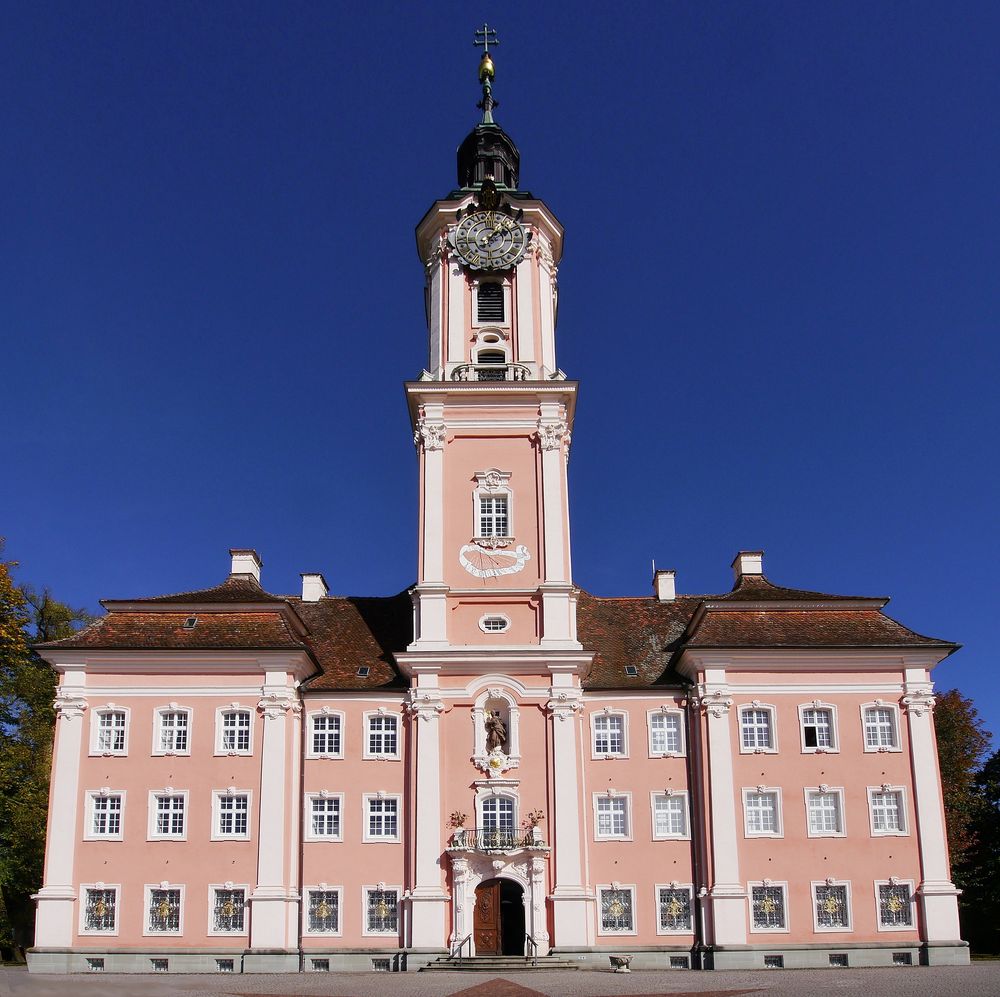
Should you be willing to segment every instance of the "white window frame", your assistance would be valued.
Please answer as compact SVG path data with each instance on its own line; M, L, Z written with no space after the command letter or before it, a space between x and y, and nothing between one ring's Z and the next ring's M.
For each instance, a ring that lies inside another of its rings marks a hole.
M742 787L743 816L744 820L744 838L784 838L784 826L782 800L782 792L779 787L764 785L760 785L753 787ZM748 805L748 796L753 795L765 795L766 793L775 797L775 821L777 826L775 831L756 831L750 829L748 816L749 812Z
M691 825L688 791L674 790L651 791L650 796L651 830L652 840L689 840ZM684 826L683 831L678 834L671 833L663 834L657 832L656 821L656 803L658 799L680 799Z
M382 707L376 710L365 712L363 716L363 750L362 757L366 760L382 760L397 761L401 760L402 735L403 731L402 718L400 714ZM388 718L394 719L396 726L396 753L379 752L373 753L370 749L370 725L373 718L383 719Z
M899 707L897 703L876 700L871 702L863 703L860 707L862 742L864 753L889 753L902 751L902 734ZM891 711L895 744L894 746L886 746L880 745L868 746L866 715L866 711L870 709L887 709Z
M343 759L346 736L346 719L343 711L333 710L327 706L317 710L309 712L307 716L306 758L313 759ZM315 719L320 716L339 718L339 750L335 752L316 752L313 747L314 743L314 729Z
M634 936L638 934L638 912L636 900L636 884L604 883L596 886L597 898L596 908L597 926L597 932L598 936L615 937ZM630 892L631 896L632 926L630 930L607 930L603 927L601 911L602 905L601 895L603 891Z
M685 883L672 882L654 884L654 905L656 929L657 935L681 936L693 935L695 927L695 920L697 915L693 884ZM691 926L687 929L673 929L663 928L660 923L660 889L667 889L679 891L687 891L689 895L689 907L691 915Z
M190 756L193 736L193 709L173 702L166 705L154 708L153 736L152 741L152 752L153 757L164 756ZM186 729L187 735L185 749L180 750L161 748L162 736L162 724L163 716L168 713L186 713L187 717Z
M666 706L662 706L657 709L647 711L648 754L650 758L663 757L684 757L686 753L686 736L684 711L680 709ZM654 717L676 716L678 720L678 734L679 746L676 751L668 750L655 750L653 742L654 731L653 726Z
M629 711L608 707L604 708L593 712L590 716L591 742L592 760L600 760L628 759L629 755L630 732L629 727ZM597 752L597 719L617 717L622 719L622 750L618 752Z
M480 617L478 624L479 628L483 633L491 636L506 633L511 629L511 618L504 613L500 612L489 612ZM503 627L499 629L491 629L486 626L487 620L498 620L503 622Z
M826 880L812 881L810 885L810 897L813 919L813 930L817 933L846 933L854 931L853 909L851 881L830 878ZM823 926L819 924L815 890L819 887L846 887L847 927L840 927Z
M818 700L798 705L798 713L801 749L802 753L819 754L840 752L840 741L837 711L837 707L833 704ZM830 730L831 746L806 746L805 733L805 722L804 715L807 710L824 710L830 712Z
M345 816L344 811L344 794L322 790L305 793L305 828L304 839L308 841L325 842L343 842L343 837ZM316 834L313 830L313 800L336 800L338 805L338 831L337 835Z
M339 937L343 935L344 909L344 889L342 885L333 885L322 883L303 887L304 899L302 906L302 937ZM338 916L336 930L328 931L317 931L309 929L309 917L310 895L315 892L336 893L338 898L337 904Z
M593 796L594 841L633 841L633 819L632 796L631 792L612 791L596 792ZM613 833L605 834L600 833L599 803L606 800L624 800L624 813L626 828L624 834Z
M82 936L95 936L110 937L119 935L122 918L121 904L122 900L122 885L100 882L80 883L79 918L78 933ZM88 890L115 891L115 918L114 929L108 930L88 929L86 925L86 894Z
M255 717L256 711L250 707L235 702L216 709L216 725L215 756L252 756L254 752ZM249 714L249 726L248 730L249 744L248 748L244 750L234 749L228 749L223 746L224 724L224 715L235 712Z
M514 528L515 519L514 496L510 484L511 472L492 468L488 470L475 472L477 485L472 494L473 530L472 535L474 539L488 539L481 535L481 508L480 499L491 498L502 498L506 499L507 519L507 534L502 539L515 539Z
M749 932L757 934L769 934L790 933L789 891L787 881L758 880L747 882L748 924ZM784 927L769 927L759 928L754 926L753 909L753 887L770 888L778 888L782 891L783 899Z
M213 937L247 937L249 932L249 906L250 888L249 884L228 882L208 884L208 918L207 935ZM215 890L242 890L244 894L244 906L243 929L239 931L223 931L214 929Z
M868 786L867 790L870 830L872 837L902 837L910 835L910 823L908 811L906 786L900 785L884 784L879 786ZM874 819L874 803L873 796L877 793L894 793L898 795L899 804L900 830L882 830L876 829Z
M361 887L362 915L362 935L370 937L391 938L398 938L402 929L402 887L397 885L379 883L370 885L365 885ZM395 931L375 931L369 930L367 917L368 909L368 894L373 891L380 891L384 892L395 891L397 898L397 912L396 916L397 924Z
M106 705L94 708L91 718L89 756L110 757L124 757L128 755L129 743L131 728L131 709L109 701ZM124 747L120 750L102 750L99 745L100 733L100 717L113 713L123 713L125 718L124 733Z
M843 787L833 787L823 784L804 788L805 811L807 836L811 838L841 838L847 835L846 821L845 792ZM840 827L838 831L814 831L811 826L809 801L812 794L834 795L838 801L837 805Z
M915 884L913 880L906 880L891 877L874 881L875 920L878 932L915 932L918 928L915 905ZM910 923L905 925L884 925L881 920L881 914L879 890L879 886L903 886L907 888L909 896L910 916Z
M482 787L477 793L475 802L476 810L476 826L485 832L484 804L489 800L498 799L507 799L511 801L513 806L513 812L512 816L513 822L511 833L517 837L520 827L519 823L520 813L520 801L515 789L506 787L502 790L495 791L489 787Z
M251 840L252 836L253 796L252 790L231 786L223 790L212 790L212 825L210 841L222 841ZM221 801L225 799L238 797L245 796L247 801L247 829L245 833L224 834L220 827L222 810Z
M749 703L741 703L736 709L739 750L741 754L776 754L778 750L777 721L777 711L775 705L763 703L755 700ZM745 746L743 735L744 725L743 718L744 710L763 711L769 714L769 721L770 747Z
M126 791L107 787L96 790L86 790L85 822L83 840L88 841L124 841L124 834L126 803ZM115 796L120 797L119 826L119 832L115 834L99 834L94 831L94 804L96 799L106 799Z
M189 791L169 787L162 789L148 791L148 810L147 841L187 841L190 824ZM183 834L162 834L157 831L158 798L163 796L182 797L184 801L184 829Z
M179 937L184 934L185 902L185 886L181 884L163 882L156 884L145 884L143 890L143 937ZM149 919L151 896L152 890L179 890L178 929L173 931L156 931L151 929Z
M506 349L505 334L500 331L511 327L511 314L510 301L512 290L511 285L508 280L487 278L474 282L473 287L473 316L472 327L477 329L496 328L501 338L502 342L495 344L487 344L479 343L479 347L483 349L494 348L498 350ZM482 285L489 283L497 284L501 287L504 310L504 317L503 321L489 320L479 320L479 290Z
M363 805L362 809L363 825L362 841L366 843L384 843L388 844L399 843L402 839L403 810L401 794L379 792L381 793L363 793ZM370 815L370 805L373 800L382 801L394 800L396 804L396 836L378 835L371 835L369 819ZM343 826L343 819L340 825Z

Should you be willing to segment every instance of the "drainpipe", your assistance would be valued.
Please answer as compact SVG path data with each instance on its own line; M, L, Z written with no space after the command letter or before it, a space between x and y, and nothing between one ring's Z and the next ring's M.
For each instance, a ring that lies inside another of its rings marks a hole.
M297 930L297 941L299 972L304 972L303 924L306 913L307 899L304 894L304 866L305 814L304 794L305 778L305 761L308 723L306 707L306 698L304 694L300 694L302 705L302 720L300 724L299 767L300 767L298 797L299 819L299 856L297 884L300 903Z
M702 877L702 848L705 814L700 775L701 765L695 762L696 739L694 735L697 731L697 747L699 763L701 756L701 732L697 708L692 701L693 686L687 693L688 731L688 749L686 753L687 776L690 793L692 826L691 843L691 858L693 889L693 899L697 906L697 916L693 916L695 940L693 955L694 969L705 969L705 898Z

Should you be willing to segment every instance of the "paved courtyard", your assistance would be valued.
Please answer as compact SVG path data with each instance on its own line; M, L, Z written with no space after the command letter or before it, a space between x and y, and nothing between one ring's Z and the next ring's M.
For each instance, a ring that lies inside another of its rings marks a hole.
M719 997L750 995L862 994L896 997L924 994L934 997L995 997L1000 994L1000 962L983 962L964 967L893 969L801 970L708 973L639 971L623 976L599 971L510 973L495 977L469 973L349 974L202 976L30 976L22 969L0 968L0 997L92 997L181 995L185 997L254 997L265 994L274 997L386 997L517 997L644 997L713 994Z

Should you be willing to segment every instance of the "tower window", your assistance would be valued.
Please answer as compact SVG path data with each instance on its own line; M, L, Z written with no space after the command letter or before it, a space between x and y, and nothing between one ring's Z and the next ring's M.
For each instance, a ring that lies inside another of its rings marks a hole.
M504 297L502 284L496 283L481 283L478 288L477 305L477 318L480 323L489 322L504 322Z
M480 508L480 516L479 533L480 537L509 537L508 518L508 505L506 496L480 496L479 502Z

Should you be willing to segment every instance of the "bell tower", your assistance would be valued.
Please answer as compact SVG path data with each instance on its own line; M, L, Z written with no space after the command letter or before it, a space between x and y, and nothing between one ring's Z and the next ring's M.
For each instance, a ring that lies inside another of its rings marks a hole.
M514 141L494 119L495 32L485 26L475 34L483 51L478 70L482 118L457 149L458 187L431 207L416 228L417 251L425 267L428 361L418 380L405 384L420 466L418 582L414 591L415 635L410 652L464 649L539 649L577 651L575 590L572 583L567 485L567 466L577 387L559 368L556 361L557 271L563 248L563 228L547 205L520 186L520 154Z

